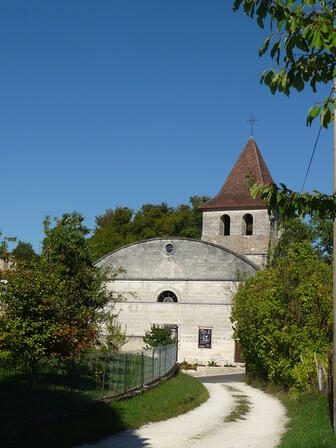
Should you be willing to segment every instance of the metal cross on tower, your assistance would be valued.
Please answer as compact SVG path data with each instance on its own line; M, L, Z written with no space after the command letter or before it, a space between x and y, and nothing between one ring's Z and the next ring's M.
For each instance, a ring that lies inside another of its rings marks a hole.
M255 117L254 117L252 113L251 116L247 121L250 122L251 128L251 136L253 136L253 128L254 124L256 121Z

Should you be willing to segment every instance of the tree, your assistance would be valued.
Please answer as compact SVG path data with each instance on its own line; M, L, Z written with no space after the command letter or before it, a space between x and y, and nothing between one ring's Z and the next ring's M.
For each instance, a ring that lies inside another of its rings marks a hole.
M122 329L121 323L118 320L118 315L111 312L105 320L105 340L102 346L102 350L109 352L118 352L121 348L127 341L126 331Z
M328 264L332 264L333 256L333 222L328 216L323 219L319 219L316 215L311 218L310 225L312 230L314 242L319 251L321 256Z
M55 226L51 227L50 218L44 220L45 236L40 263L40 269L45 275L56 279L58 283L55 289L54 305L57 310L58 329L53 335L54 339L53 350L54 355L65 359L74 357L81 351L85 351L96 342L99 332L99 326L105 317L104 308L111 296L104 285L107 273L98 268L93 266L88 242L86 237L90 230L83 225L84 219L80 214L75 212L70 214L64 214L61 219L55 219Z
M283 0L235 0L233 7L235 11L243 7L244 12L252 18L256 16L258 26L264 28L265 24L269 25L271 32L258 52L261 57L268 52L271 58L275 60L275 64L273 68L264 71L261 76L261 82L268 86L273 94L279 92L288 96L293 88L301 92L308 83L315 93L317 84L327 84L336 77L335 63L336 53L335 23L336 11L336 2L332 0ZM253 198L259 195L267 204L270 209L276 209L281 216L286 218L293 217L296 213L302 216L309 214L324 218L334 219L336 214L336 194L330 196L315 191L311 194L302 194L292 191L283 184L278 185L274 184L258 187L251 178L249 186ZM331 90L330 94L324 99L323 104L315 105L310 108L307 118L307 125L311 124L316 117L320 116L321 125L327 127L334 119L335 101Z
M8 360L16 365L26 367L32 377L40 359L51 356L53 352L54 339L59 330L57 311L55 302L57 283L54 276L47 276L41 271L36 263L33 263L27 268L20 264L5 273L6 282L0 283L0 355L2 359Z
M335 26L336 8L336 1L330 0L235 0L233 7L235 11L242 6L245 13L251 17L256 16L258 26L263 29L265 24L269 25L271 32L260 49L258 55L263 56L267 51L275 62L275 66L263 72L261 78L261 82L268 86L273 95L278 91L288 96L293 88L301 92L308 83L314 92L316 92L316 85L321 83L326 84L330 82L335 78L336 48ZM322 105L313 106L310 110L307 119L307 124L311 124L314 119L319 115L322 126L327 127L333 121L335 100L330 93L325 99Z
M151 326L150 331L147 331L143 339L147 346L152 347L162 346L172 344L176 341L176 338L172 336L172 331L170 327L166 326L160 326L155 324Z
M0 230L0 260L2 260L6 262L9 261L10 257L10 253L8 249L8 243L11 242L15 242L17 238L13 237L9 237L3 236L2 232Z
M77 213L63 215L61 219L56 219L53 228L49 217L44 221L45 235L41 257L32 261L29 265L19 264L5 274L6 283L1 283L0 300L0 353L16 363L26 365L31 372L35 371L39 360L47 358L57 358L63 360L73 360L80 352L84 352L95 344L99 335L100 326L106 316L104 308L112 294L107 291L104 285L107 273L92 265L89 247L86 237L88 230L83 223L83 217Z
M15 261L30 263L37 255L34 250L32 244L24 242L20 240L19 241L16 246L12 251L12 256L13 254Z
M158 237L186 237L199 239L201 237L202 223L202 213L199 207L200 204L207 201L208 197L191 196L190 200L190 204L182 204L176 207L170 207L164 202L158 205L150 204L144 204L139 211L135 213L130 209L126 207L117 207L115 210L109 209L102 215L96 216L96 225L93 236L90 239L90 247L91 245L94 260L118 248L128 244L146 239Z
M279 241L274 250L274 253L272 257L272 264L276 263L278 259L286 255L289 249L296 244L304 242L313 243L313 231L310 225L299 218L292 219L288 219L282 221L280 226L281 236Z
M289 249L297 243L308 242L316 252L320 258L328 264L332 264L332 253L333 245L332 241L333 237L333 227L331 219L319 219L316 215L307 220L303 220L298 217L291 219L284 219L280 224L280 229L281 237L274 250L272 257L272 264L276 263L278 259L286 255Z
M332 276L331 267L324 262L307 241L300 243L296 243L289 248L287 253L282 255L275 264L265 271L258 273L241 285L235 298L231 319L234 326L234 338L239 340L250 373L259 378L300 390L308 390L316 374L313 356L315 352L319 359L325 360L332 338Z

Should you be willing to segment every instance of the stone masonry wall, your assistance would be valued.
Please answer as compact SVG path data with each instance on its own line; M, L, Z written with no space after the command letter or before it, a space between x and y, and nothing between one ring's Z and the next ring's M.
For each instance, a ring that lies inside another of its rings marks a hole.
M202 240L221 245L238 253L243 254L253 262L257 262L259 266L263 266L266 254L268 249L270 230L270 224L267 210L263 209L259 210L245 210L211 211L203 213L203 221ZM248 236L244 234L244 226L243 217L246 213L250 213L253 217L253 234ZM231 222L229 236L224 236L221 232L221 217L225 214L229 215Z

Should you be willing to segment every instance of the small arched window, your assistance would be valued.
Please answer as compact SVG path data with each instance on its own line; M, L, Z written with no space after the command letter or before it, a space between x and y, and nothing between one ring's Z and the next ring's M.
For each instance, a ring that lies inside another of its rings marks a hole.
M221 215L220 230L220 234L225 236L229 236L230 234L230 216L225 214L222 217Z
M253 234L253 217L252 215L248 213L243 216L243 233L248 236Z
M166 303L176 303L178 302L176 294L175 294L171 291L170 291L166 290L168 291L163 291L158 297L157 301L159 302Z

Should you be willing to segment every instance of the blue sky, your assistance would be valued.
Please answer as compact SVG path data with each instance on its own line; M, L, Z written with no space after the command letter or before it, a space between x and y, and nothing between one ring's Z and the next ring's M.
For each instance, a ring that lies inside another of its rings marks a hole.
M308 89L289 98L280 95L272 96L267 88L259 84L261 70L272 65L268 59L260 59L257 53L265 35L253 21L241 13L232 13L232 1L214 0L89 0L28 1L0 0L0 142L2 193L0 227L3 233L32 243L38 251L43 237L42 220L46 215L59 216L64 212L76 210L85 216L89 227L93 228L95 216L119 205L139 209L143 203L158 203L164 201L173 206L188 201L191 195L216 195L250 135L248 119L252 112L257 119L254 135L275 181L285 183L291 188L300 190L319 125L306 129L305 118L310 105L322 99L331 86L326 86L314 96ZM306 185L307 190L317 189L330 193L332 188L332 129L322 132L317 151Z

